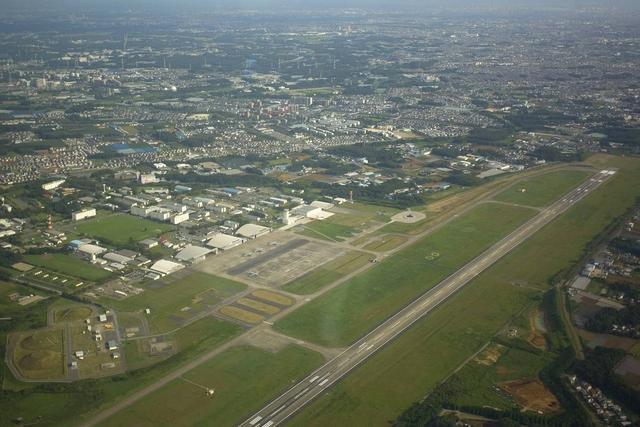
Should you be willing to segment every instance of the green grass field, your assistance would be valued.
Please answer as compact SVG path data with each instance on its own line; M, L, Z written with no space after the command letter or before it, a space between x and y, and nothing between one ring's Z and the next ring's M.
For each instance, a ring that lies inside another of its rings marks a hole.
M426 393L438 384L509 322L514 314L529 304L538 293L534 289L512 286L514 282L534 284L538 287L548 286L549 279L562 269L570 267L580 256L585 245L615 218L623 214L634 202L640 187L640 162L636 159L623 159L599 156L592 160L596 166L623 166L626 170L534 236L476 279L469 285L360 367L330 391L300 413L289 425L298 426L350 425L355 426L385 426L413 403L423 398ZM403 390L395 394L389 390Z
M52 254L32 255L25 255L25 262L67 275L69 276L91 281L97 281L105 279L109 277L112 273L92 265L88 262L77 257L71 255L59 253L50 253Z
M74 383L64 389L50 392L33 390L36 385L16 382L5 367L4 372L5 377L4 386L10 385L11 389L24 390L18 398L0 399L0 411L7 420L24 417L26 423L39 421L40 416L53 425L68 426L75 425L88 414L121 399L128 394L156 380L177 367L212 349L239 334L243 329L237 325L210 318L205 318L181 330L182 336L173 335L179 345L179 353L147 369L142 369L123 376L111 377L94 380L88 389L84 383ZM130 356L129 347L130 341L124 346L125 356ZM142 354L144 364L132 367L148 366L146 355ZM127 363L140 362L140 360L127 359ZM73 407L74 411L69 411L68 407Z
M136 242L149 237L157 236L173 229L171 225L141 218L126 214L115 214L75 224L75 231L80 234L88 236L114 244L124 244L132 241Z
M165 337L165 340L173 341L178 352L188 352L197 347L205 349L212 349L241 333L244 329L238 325L208 316L207 316L183 328L176 332ZM148 339L139 339L125 342L124 346L127 365L128 369L136 369L153 365L169 357L171 355L150 355L149 350Z
M357 231L356 229L350 226L328 222L328 220L323 220L321 221L317 220L308 224L302 225L295 228L295 231L299 234L310 237L320 239L340 242L354 235Z
M272 398L285 389L294 381L301 378L323 362L322 355L294 346L289 346L276 353L272 353L252 347L235 347L224 352L186 374L183 379L175 380L124 410L105 422L100 426L118 426L122 425L153 426L163 425L182 426L196 425L229 426L236 425ZM215 394L211 397L207 396L202 388L187 381L215 389Z
M306 295L314 293L326 286L338 280L348 274L369 263L370 255L366 253L352 251L324 264L318 268L283 286L283 290L297 294Z
M380 252L384 252L389 251L403 244L407 241L406 237L394 235L388 235L375 240L367 244L363 249L368 250Z
M32 331L17 332L10 335L9 340L9 348L13 350L11 354L11 360L22 376L28 379L39 380L54 380L64 378L66 371L64 363L63 346L63 333L61 329L57 328L53 329L44 329Z
M148 308L152 311L147 317L149 324L152 333L164 333L180 327L182 321L190 319L210 305L216 304L222 300L245 289L245 285L226 279L200 272L194 272L189 275L174 282L167 283L161 282L153 282L147 284L143 293L121 300L113 300L103 301L117 310L127 312L134 312Z
M274 328L286 334L332 347L344 346L349 344L413 299L433 286L535 214L534 210L504 205L480 205L465 215L457 218L415 244L384 260L372 268L305 305L276 323Z
M498 201L525 205L539 207L547 206L577 186L593 173L590 172L577 170L560 170L525 179L515 184L511 187L498 194L494 199Z
M536 378L541 370L555 357L549 353L544 353L539 355L519 349L510 347L503 347L501 356L496 363L488 366L475 360L471 361L451 379L458 391L452 401L460 405L477 406L489 406L505 410L513 408L518 405L505 393L497 391L496 388L499 382L529 378Z

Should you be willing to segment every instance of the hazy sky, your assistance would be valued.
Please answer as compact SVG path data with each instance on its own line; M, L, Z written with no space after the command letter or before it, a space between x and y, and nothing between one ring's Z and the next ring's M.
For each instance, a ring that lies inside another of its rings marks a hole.
M271 10L286 9L317 9L355 7L397 9L416 8L416 9L468 7L478 8L491 7L511 7L524 6L530 8L561 8L568 9L587 6L629 8L640 9L640 0L0 0L0 15L6 14L10 10L16 8L25 10L58 9L62 8L69 11L98 10L110 10L114 11L131 9L146 9L151 8L155 10L203 9L209 10L222 9L267 9Z

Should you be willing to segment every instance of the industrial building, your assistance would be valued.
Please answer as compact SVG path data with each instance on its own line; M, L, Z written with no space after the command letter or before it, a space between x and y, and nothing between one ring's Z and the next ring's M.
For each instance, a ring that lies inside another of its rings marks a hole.
M221 233L217 233L212 235L208 241L207 240L206 246L217 249L221 251L225 251L238 246L244 243L246 239L237 236L233 236Z
M249 239L254 239L261 236L265 235L271 232L273 230L270 228L254 224L245 224L236 231L236 235Z
M95 217L97 214L95 207L90 209L87 209L75 212L72 213L72 220L75 221L79 221L88 218Z
M208 254L217 252L217 249L211 249L192 245L188 245L183 249L175 255L175 259L186 263L195 264L204 261L204 260Z

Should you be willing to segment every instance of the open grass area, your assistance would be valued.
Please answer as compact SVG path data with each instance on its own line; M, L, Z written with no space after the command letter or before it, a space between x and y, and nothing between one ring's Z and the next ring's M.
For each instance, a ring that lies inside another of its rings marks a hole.
M492 343L487 349L466 365L450 380L458 391L452 401L461 405L478 406L489 406L505 410L518 406L514 397L500 388L501 382L526 379L536 379L540 371L555 357L549 353L542 353L538 354L520 349L509 347L503 347ZM485 352L501 351L495 362L486 357Z
M277 293L260 289L251 293L251 295L257 298L273 303L284 306L289 306L294 303L294 299L284 295Z
M55 380L65 378L66 372L64 363L63 344L63 331L59 328L51 328L38 330L13 333L9 338L9 343L8 350L11 354L12 363L24 378L36 380Z
M295 229L299 234L327 240L342 241L378 223L386 223L400 210L390 208L355 202L357 203L346 203L331 210L337 212L333 216L321 221L315 221Z
M320 354L295 346L289 346L276 353L272 353L249 346L229 349L186 374L183 379L175 380L106 421L102 426L136 425L141 427L162 425L185 426L195 425L230 426L236 425L268 401L289 386L291 382L301 378L323 362L323 358ZM199 385L208 388L215 388L215 394L210 398Z
M190 352L199 347L203 351L212 349L233 338L243 331L241 327L235 324L221 320L211 316L206 316L173 333L162 337L162 342L168 342L173 350L163 353L151 352L150 339L146 338L125 341L123 347L126 357L127 369L132 370L150 366L159 363L177 352Z
M365 250L368 250L380 252L385 252L394 249L403 244L407 241L406 237L395 235L388 235L372 241L365 246L364 247Z
M372 268L330 291L276 322L275 326L280 332L328 346L337 347L348 345L412 300L452 273L535 214L531 209L502 205L480 205L468 213L459 217L407 248L384 260Z
M52 254L32 255L26 255L25 260L27 263L39 266L69 276L91 281L99 281L108 278L112 273L94 266L88 262L75 256L61 253L50 253ZM28 274L35 274L33 268Z
M538 287L548 287L549 279L560 271L571 266L580 256L586 244L615 218L623 214L634 202L640 187L640 161L598 156L594 161L597 165L625 167L625 171L586 198L560 218L542 230L472 282L461 291L373 357L330 391L300 413L289 425L298 426L348 425L359 426L384 426L438 384L475 352L508 322L514 314L530 303L538 292L530 288L512 286L514 282L534 284ZM389 391L402 389L402 394Z
M136 242L149 237L157 236L173 229L174 227L168 224L153 221L126 214L115 214L107 216L101 217L83 222L74 225L75 232L114 244L123 244L131 241Z
M233 319L235 319L245 323L252 324L257 324L263 321L265 317L256 313L252 311L246 310L235 306L229 305L221 308L220 313Z
M161 281L148 283L145 287L145 291L140 294L121 300L107 300L103 301L117 310L127 312L135 312L149 308L151 313L146 316L152 333L161 333L168 332L179 327L185 322L209 307L218 303L224 299L246 289L245 285L226 279L200 272L194 272L186 276L173 281L165 282Z
M166 360L161 357L149 360L148 355L143 352L137 355L138 359L131 355L136 353L137 341L126 341L123 347L129 368L138 368L157 363L152 368L139 370L125 375L94 380L89 384L81 382L72 384L64 389L50 392L33 390L34 385L18 382L10 376L6 368L4 372L9 378L4 384L11 384L14 390L18 385L24 390L18 399L0 399L0 413L8 420L23 416L26 422L36 422L41 416L53 425L69 426L78 424L83 415L109 405L130 393L158 379L178 366L191 360L205 352L209 351L237 335L244 330L239 326L210 317L206 317L182 329L171 337L177 344L179 352ZM73 411L68 410L72 407Z
M297 226L294 230L299 234L314 238L340 242L354 235L358 231L353 227L346 225L329 222L328 220L317 220L308 224Z
M314 293L350 273L366 265L371 257L369 254L355 251L351 251L346 254L335 259L291 282L282 287L283 290L297 294L306 295Z
M516 183L511 187L498 194L494 199L498 201L538 207L547 206L577 186L593 173L580 170L559 170L545 174L525 179Z

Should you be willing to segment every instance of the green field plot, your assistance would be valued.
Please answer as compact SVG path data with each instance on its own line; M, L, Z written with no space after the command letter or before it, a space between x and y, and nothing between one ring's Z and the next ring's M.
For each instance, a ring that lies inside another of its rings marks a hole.
M534 284L538 287L548 286L549 280L560 271L573 265L582 253L583 249L605 226L632 206L640 187L640 161L598 156L596 165L625 167L625 172L590 195L553 223L546 227L472 282L462 290L373 357L330 391L300 413L290 424L294 426L350 425L357 426L387 426L387 420L394 420L414 402L420 401L424 396L478 350L507 324L515 313L532 303L532 298L539 298L539 292L534 289L512 285L516 282ZM402 393L389 393L389 390L402 390Z
M554 358L553 354L531 352L520 349L492 344L482 352L455 375L451 380L458 392L452 402L463 405L483 407L488 406L505 410L518 406L517 401L512 394L506 391L504 387L510 382L521 381L536 381L541 370ZM552 394L542 388L537 395L532 394L528 407L540 405L539 411L552 412L553 406L549 405L545 408L544 401L557 403L554 409L558 409L557 402Z
M364 249L374 251L381 252L385 252L394 249L403 244L409 239L403 236L391 235L387 235L372 241L365 246L364 245Z
M182 378L173 381L107 420L102 426L116 426L125 425L148 426L168 425L181 426L195 425L230 426L236 425L272 398L284 390L294 381L301 378L323 362L322 355L294 346L289 346L276 353L272 353L252 347L237 347L226 351L188 373ZM216 389L214 396L207 396L203 387Z
M150 237L157 236L173 229L171 225L145 219L126 214L115 214L95 219L76 224L75 231L80 234L88 236L114 244L124 244L132 241L136 242Z
M327 220L318 220L295 228L297 233L306 236L332 241L342 241L354 235L358 230L351 226L330 222Z
M166 282L160 281L147 284L144 292L138 295L132 296L122 300L108 300L108 304L112 306L118 311L131 312L139 311L149 308L152 312L146 316L150 329L152 333L165 333L180 327L185 322L197 315L207 308L236 293L244 290L246 286L233 281L204 273L196 272L173 282Z
M498 201L525 205L539 207L547 206L576 187L588 177L593 174L591 172L576 170L559 170L533 177L524 179L516 183L511 187L497 195L494 199Z
M92 317L93 309L89 306L66 300L58 300L50 305L49 310L53 311L53 319L55 323L68 322L81 322L86 319Z
M61 379L65 377L65 372L63 348L63 333L60 328L19 332L10 335L8 350L6 350L11 352L12 364L18 370L23 377L28 379L49 380Z
M314 293L337 280L369 263L371 258L370 254L354 251L352 251L329 262L293 281L282 287L283 290L297 294L306 295Z
M457 218L418 242L386 259L375 266L300 308L277 322L274 326L281 332L325 345L338 347L349 344L417 296L429 289L535 214L531 209L502 205L480 205L465 215Z
M335 208L336 214L322 221L315 221L309 224L296 228L299 233L307 236L329 240L338 241L342 241L376 224L389 222L391 217L400 211L390 208L360 203L347 203Z
M392 216L400 212L400 210L393 208L382 206L374 205L358 202L348 203L339 206L339 208L348 209L346 210L357 212L359 216L363 217L370 220L374 220L378 222L388 222Z
M0 280L0 309L1 317L12 317L12 321L11 326L14 326L25 317L33 322L40 322L44 323L46 320L44 305L40 301L46 298L46 294L42 292L13 283L5 282ZM29 296L34 295L37 300L30 299L22 303L20 298ZM29 301L34 301L30 303L25 303ZM26 311L29 315L24 315ZM42 316L38 315L42 312Z
M66 275L69 279L74 277L90 281L97 281L102 280L110 276L110 272L94 266L88 262L72 255L59 253L50 253L52 254L32 255L25 256L25 261L31 264L51 270ZM30 277L37 277L38 280L47 280L40 277L43 275L34 276L37 270L33 269L26 274ZM62 284L62 281L59 282L66 287L68 282ZM77 282L70 286L74 287Z
M209 351L240 334L244 329L236 324L217 319L211 316L207 316L192 323L171 334L158 338L143 338L125 341L123 347L126 358L127 368L133 370L154 365L177 353L182 354L187 354L193 357L204 351ZM156 351L152 347L152 341L166 343L171 347L166 351Z

